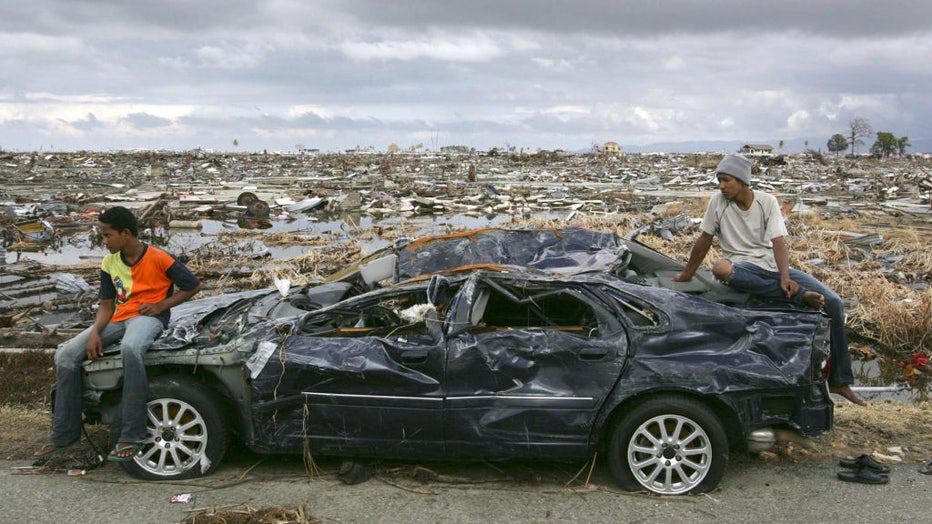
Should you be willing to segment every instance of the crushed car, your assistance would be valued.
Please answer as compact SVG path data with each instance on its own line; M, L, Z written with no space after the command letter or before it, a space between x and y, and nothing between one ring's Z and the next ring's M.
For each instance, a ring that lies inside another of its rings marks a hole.
M150 435L143 450L123 466L136 477L157 480L192 478L214 470L235 438L258 453L297 453L354 458L466 460L524 459L585 460L597 452L607 457L612 476L623 489L664 494L704 493L718 486L732 449L766 447L783 429L814 436L832 427L833 407L822 371L828 354L828 318L817 312L779 303L757 304L701 273L690 283L669 281L682 265L630 238L599 231L572 228L556 230L484 230L396 243L318 284L240 292L192 301L174 308L171 326L147 353ZM85 363L86 419L114 425L118 418L122 371L119 356L111 351L100 360Z

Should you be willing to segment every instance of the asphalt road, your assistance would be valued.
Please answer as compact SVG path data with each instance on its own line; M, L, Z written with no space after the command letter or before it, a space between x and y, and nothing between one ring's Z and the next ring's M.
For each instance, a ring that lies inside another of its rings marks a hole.
M322 463L323 476L309 480L298 458L244 456L205 478L187 482L161 483L135 481L112 463L78 477L64 474L14 475L12 467L29 465L27 461L3 461L0 476L0 521L12 523L70 522L107 523L169 523L182 521L194 509L244 504L260 507L281 506L291 509L305 504L307 513L326 522L416 522L420 523L495 522L771 522L816 522L847 523L932 522L932 476L919 474L920 464L896 464L887 485L847 484L836 479L836 464L780 464L747 459L732 461L718 490L705 496L661 497L616 492L603 468L596 468L588 489L564 487L582 465L523 464L454 466L426 465L445 477L424 482L397 473L378 476L358 485L345 485L336 478L337 463ZM184 493L193 495L190 503L170 503L170 497Z

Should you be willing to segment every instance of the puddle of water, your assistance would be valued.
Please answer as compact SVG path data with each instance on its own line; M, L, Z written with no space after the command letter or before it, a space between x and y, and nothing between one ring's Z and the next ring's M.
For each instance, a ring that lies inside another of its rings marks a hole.
M897 381L903 374L903 368L890 359L879 358L871 360L856 360L852 362L852 368L855 380L855 386L880 387L896 385ZM866 400L878 402L888 401L907 403L917 403L929 400L929 388L928 379L923 380L914 380L910 388L894 392L858 392Z
M268 221L269 227L260 230L265 233L301 233L311 238L323 236L340 241L348 241L357 228L367 229L377 226L385 228L403 224L417 227L414 237L442 234L452 230L507 226L514 218L510 215L495 215L476 217L463 215L443 216L390 217L379 219L366 215L357 215L335 220L317 220L309 216L301 215L287 219L273 218ZM63 236L57 244L45 246L35 251L9 251L5 254L7 263L29 260L51 265L67 266L100 261L107 252L103 246L93 244L90 234L91 224L84 230L72 230L68 236ZM174 229L161 232L162 241L153 243L176 255L192 251L202 246L215 242L218 234L223 231L233 231L242 229L235 219L225 221L201 219L199 229ZM273 246L268 248L272 260L293 258L304 254L309 250L302 246ZM361 242L362 247L369 252L382 248L390 242L376 238L370 241ZM561 218L563 214L540 214L544 219Z

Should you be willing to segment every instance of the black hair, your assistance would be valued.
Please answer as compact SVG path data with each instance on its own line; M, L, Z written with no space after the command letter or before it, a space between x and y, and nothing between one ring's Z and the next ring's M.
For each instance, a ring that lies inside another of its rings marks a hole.
M127 208L120 206L115 206L101 213L99 217L99 222L106 224L118 232L122 232L124 230L128 230L134 237L138 235L138 223L134 214Z

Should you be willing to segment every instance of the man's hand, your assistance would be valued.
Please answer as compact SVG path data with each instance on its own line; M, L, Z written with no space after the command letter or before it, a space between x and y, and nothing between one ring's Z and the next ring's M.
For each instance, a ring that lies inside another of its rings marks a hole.
M138 311L141 315L150 316L156 316L160 314L163 310L158 304L148 303L143 303L138 307Z
M789 299L794 296L799 292L799 285L794 281L790 279L781 279L781 288Z
M678 282L687 282L691 280L692 276L691 274L687 275L688 274L684 271L671 278L671 281Z
M93 361L98 359L103 356L103 345L99 335L96 330L92 330L86 346L86 351L88 359Z

